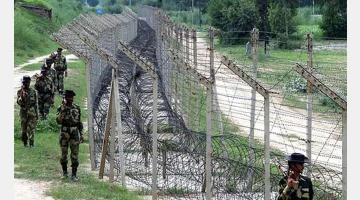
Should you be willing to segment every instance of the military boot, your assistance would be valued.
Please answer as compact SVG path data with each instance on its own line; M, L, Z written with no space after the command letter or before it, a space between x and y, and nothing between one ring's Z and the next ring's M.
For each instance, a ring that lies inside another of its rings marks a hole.
M78 177L76 176L77 172L77 168L74 168L73 166L72 170L72 174L71 179L76 182L78 181Z
M68 165L62 165L63 174L62 175L61 179L66 179L68 177L67 166Z
M30 141L29 140L30 148L34 148L34 141L32 141L34 140Z
M28 147L27 140L23 140L24 147Z

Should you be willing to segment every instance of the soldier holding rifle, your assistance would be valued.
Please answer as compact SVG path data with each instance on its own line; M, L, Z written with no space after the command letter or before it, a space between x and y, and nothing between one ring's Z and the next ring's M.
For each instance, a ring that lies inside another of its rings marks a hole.
M34 147L34 136L36 125L36 124L38 117L38 106L37 102L38 102L36 90L30 88L30 84L31 80L30 76L26 75L22 77L22 85L21 89L17 91L17 103L20 107L21 130L22 132L22 139L24 147L28 147L28 140L29 142L30 147Z
M288 166L289 168L287 172L285 172L284 176L279 182L279 192L277 200L312 200L314 192L312 183L311 179L307 177L302 175L304 167L304 163L309 163L309 159L300 153L294 153L286 157L286 159L288 162Z

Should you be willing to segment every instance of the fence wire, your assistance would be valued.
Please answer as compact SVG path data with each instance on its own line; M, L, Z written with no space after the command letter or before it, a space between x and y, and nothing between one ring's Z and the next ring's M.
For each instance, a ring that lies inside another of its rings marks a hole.
M253 98L252 89L244 80L233 72L221 61L224 55L229 58L248 75L254 76L253 56L247 56L245 45L219 47L223 53L217 51L218 47L210 45L210 32L202 33L173 23L169 16L155 8L146 6L138 6L136 14L129 9L124 9L123 14L109 15L82 14L52 35L52 39L87 63L88 73L90 112L91 119L88 130L93 135L95 167L99 168L109 108L110 90L113 66L79 36L84 36L103 50L109 58L114 59L119 68L118 78L119 84L119 99L121 110L121 118L125 158L125 169L120 168L119 149L115 150L115 181L120 182L120 171L125 170L127 178L127 186L150 192L152 184L152 176L158 176L159 199L205 199L206 115L206 89L188 69L193 69L206 80L212 80L211 69L215 73L213 91L214 109L212 145L212 199L264 199L264 123L264 99L259 93ZM295 84L303 84L304 80L291 68L297 63L307 65L308 54L303 48L293 52L293 57L282 57L282 52L273 47L266 55L262 50L262 44L259 45L259 59L265 60L257 69L256 80L271 92L270 98L271 198L276 199L277 185L282 176L278 168L279 163L286 167L285 156L294 152L307 153L306 145L311 142L311 164L307 168L307 172L314 182L316 200L333 197L342 198L342 117L335 105L333 111L324 110L322 105L330 103L325 95L314 89L313 96L312 136L311 141L307 140L307 93L288 90ZM313 74L346 100L346 49L337 48L336 53L345 57L343 61L332 60L333 50L317 52L318 49L326 49L333 44L318 44L314 43L314 66ZM140 59L151 63L159 78L158 95L158 143L157 174L152 175L152 130L153 80L151 76L118 48L118 41L124 44ZM106 155L105 175L109 176L110 150ZM236 55L234 48L244 49L244 55ZM317 62L318 57L326 57L327 62ZM253 145L249 140L252 132L255 140ZM270 46L275 47L278 41L272 41ZM246 37L233 40L250 40ZM116 145L119 142L116 135ZM252 109L255 115L251 115Z

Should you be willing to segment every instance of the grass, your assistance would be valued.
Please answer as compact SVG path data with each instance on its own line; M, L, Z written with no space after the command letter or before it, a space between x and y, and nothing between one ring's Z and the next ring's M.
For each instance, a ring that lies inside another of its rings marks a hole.
M84 132L85 142L80 144L79 161L80 165L78 169L79 182L72 182L71 179L63 180L59 179L62 173L61 165L59 163L60 156L59 137L59 127L55 120L56 113L56 109L61 103L62 97L56 94L55 99L55 106L50 110L49 117L46 121L38 121L35 133L35 148L32 149L23 147L21 139L21 132L19 114L19 107L16 103L14 106L14 152L15 178L51 182L51 186L46 194L51 196L55 199L64 199L68 200L77 199L103 199L126 200L140 200L139 192L134 191L130 191L117 184L112 184L106 181L98 179L96 175L89 168L89 147L87 137L87 132ZM65 80L65 89L72 89L77 93L74 99L74 103L81 105L82 121L87 121L87 111L85 110L86 98L86 78L85 63L80 61L69 63L69 75ZM28 71L38 64L36 64L25 67ZM68 165L70 168L70 159ZM33 81L31 86L33 88Z

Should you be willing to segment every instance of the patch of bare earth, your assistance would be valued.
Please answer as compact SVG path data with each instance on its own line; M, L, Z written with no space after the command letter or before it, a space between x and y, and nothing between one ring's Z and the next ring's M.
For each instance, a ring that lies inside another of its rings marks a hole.
M51 182L41 181L35 181L24 179L20 179L14 178L14 190L13 199L16 200L53 200L52 196L48 196L44 193L51 187ZM33 64L39 63L39 67L49 55L44 55L46 56L41 56L27 62L27 63L17 66L14 70L14 103L16 103L16 95L17 91L21 86L21 78L25 75L33 76L35 73L39 73L39 70L29 71L23 70L22 68L28 65ZM68 62L72 62L74 60L78 58L73 55L66 55ZM17 173L15 169L15 173Z

